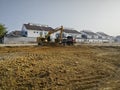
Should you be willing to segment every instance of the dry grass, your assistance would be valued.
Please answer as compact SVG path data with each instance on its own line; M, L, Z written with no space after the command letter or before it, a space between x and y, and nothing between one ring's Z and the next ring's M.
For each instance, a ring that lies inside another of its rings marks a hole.
M33 46L29 47L0 47L0 90L87 90L85 89L92 90L119 90L120 88L120 47L107 47L101 46L103 47L93 46L84 46L64 47L36 47Z

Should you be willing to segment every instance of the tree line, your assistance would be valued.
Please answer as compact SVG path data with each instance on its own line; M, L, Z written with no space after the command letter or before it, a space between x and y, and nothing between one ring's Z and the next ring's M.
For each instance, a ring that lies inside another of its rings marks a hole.
M0 24L0 39L4 37L4 36L7 32L6 28L4 24Z

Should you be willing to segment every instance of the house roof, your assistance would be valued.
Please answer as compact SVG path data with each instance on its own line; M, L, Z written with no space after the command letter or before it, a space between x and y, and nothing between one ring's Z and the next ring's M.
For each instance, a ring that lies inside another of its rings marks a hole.
M119 39L120 39L120 35L119 35L117 36L115 37Z
M21 33L21 31L14 31L10 32L8 35L7 33L7 37L17 37L22 36Z
M34 30L38 30L42 31L45 30L43 31L55 30L51 27L45 26L32 24L28 23L29 24L25 24L23 25L27 28L25 29Z
M96 33L102 36L110 36L108 35L103 32L98 32Z
M18 30L11 32L16 35L21 35L21 31L16 31Z
M64 32L67 33L71 33L78 34L82 34L76 30L64 29Z
M42 31L45 30L43 31L55 30L51 27L41 25L33 24L27 23L29 24L25 24L23 25L27 28L25 29L32 30L38 30ZM68 29L64 29L64 32L68 33L72 33L79 34L81 33L75 30Z
M80 32L83 32L89 35L97 35L97 34L91 31L86 30L84 30Z

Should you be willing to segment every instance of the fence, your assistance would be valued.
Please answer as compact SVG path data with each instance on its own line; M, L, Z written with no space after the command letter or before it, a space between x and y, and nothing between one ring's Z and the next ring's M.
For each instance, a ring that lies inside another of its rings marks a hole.
M2 43L7 44L23 44L32 43L36 43L36 41L37 41L35 37L4 37L4 42Z

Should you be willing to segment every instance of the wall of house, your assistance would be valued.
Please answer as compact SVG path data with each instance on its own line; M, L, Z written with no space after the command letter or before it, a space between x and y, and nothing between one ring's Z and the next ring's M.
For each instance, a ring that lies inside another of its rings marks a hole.
M84 43L103 43L103 40L101 39L84 39Z
M79 34L75 37L78 38L82 38L82 34Z
M84 43L86 41L84 39L80 38L76 38L76 42L80 43Z
M42 31L34 30L27 30L28 34L27 38L28 37L38 37L44 33Z
M102 39L102 42L104 43L108 43L111 42L107 39Z
M102 39L109 39L109 40L114 38L108 35L103 35L99 33L96 34Z
M87 34L83 32L82 33L81 31L82 35L87 36L85 37L89 39L92 38L92 36Z
M0 44L2 44L4 40L4 38L0 38Z
M26 29L24 25L23 25L22 29L21 32L22 30L22 35L26 37L41 37L39 36L45 37L46 34L47 36L48 31L44 31L36 30L30 30Z
M84 32L81 32L81 34L85 36L89 39L98 39L100 37L97 35L93 35L95 34L91 35L90 33L90 35Z
M28 37L27 36L27 30L23 24L21 32L22 36Z
M118 43L120 43L120 39L118 37L117 42Z
M39 36L45 37L45 34L46 36L48 32L46 31L33 30L27 30L27 36L25 37L41 37Z
M33 37L4 37L4 44L19 44L32 43L36 43L37 41L37 39Z
M80 34L72 33L68 33L69 35L67 36L73 36L73 38L80 37L82 36Z
M95 39L98 39L100 37L97 35L93 35L94 40Z
M114 42L120 43L120 36L118 36L114 39L116 41Z

